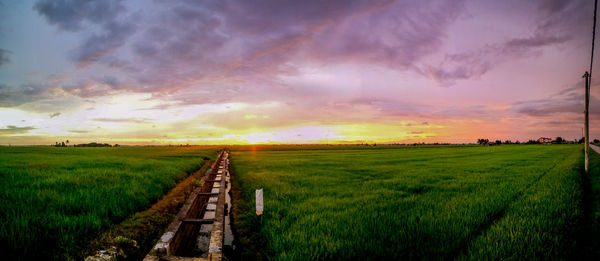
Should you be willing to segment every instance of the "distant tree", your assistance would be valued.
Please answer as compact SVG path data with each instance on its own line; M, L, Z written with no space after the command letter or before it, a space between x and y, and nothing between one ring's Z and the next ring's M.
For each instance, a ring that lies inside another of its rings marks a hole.
M498 145L502 144L502 141L501 140L497 140L494 142Z
M510 144L513 143L509 140L507 140L503 143L506 144Z
M79 144L73 145L76 147L112 147L112 145L105 143L104 144L95 142L90 142L92 143L83 144ZM117 143L116 145L118 145Z
M484 145L482 144L487 144L489 141L489 139L478 139L477 142L479 144Z
M555 139L556 143L563 143L564 141L564 139L563 138L559 136L560 137L558 137Z
M595 139L594 138L593 143L600 143L600 140L599 139Z
M518 140L514 143L516 144L520 144L520 141Z
M61 145L61 147L66 147L65 142L62 142Z
M115 144L114 147L119 147L120 145L119 144Z
M581 143L579 144L584 143L585 143L585 137L581 137L583 138L579 139L578 143Z

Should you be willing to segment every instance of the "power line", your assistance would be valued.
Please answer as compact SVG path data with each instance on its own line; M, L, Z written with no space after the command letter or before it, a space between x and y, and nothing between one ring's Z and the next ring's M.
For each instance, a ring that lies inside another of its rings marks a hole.
M589 75L590 85L588 86L591 86L592 71L594 54L595 35L596 27L596 20L597 6L598 0L595 0L594 12L593 19L593 25L592 44L591 54L590 71L589 69L590 77Z

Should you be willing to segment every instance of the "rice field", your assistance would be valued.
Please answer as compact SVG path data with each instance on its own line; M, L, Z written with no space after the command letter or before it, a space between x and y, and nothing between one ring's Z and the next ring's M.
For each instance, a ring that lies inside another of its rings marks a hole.
M599 225L588 222L598 217L586 218L589 214L598 213L598 205L584 202L583 154L581 145L503 145L494 147L466 146L422 146L412 147L386 146L364 149L348 146L332 149L328 147L234 147L230 157L235 174L233 213L239 258L246 260L260 259L275 260L450 260L485 260L512 259L535 260L589 258L592 254L588 242L598 241L598 235L587 235L583 232ZM254 212L254 189L264 188L264 214L261 220ZM592 181L597 183L599 157L594 153Z
M81 258L80 254L87 246L88 242L112 225L116 224L151 205L189 174L217 155L217 149L197 147L120 147L104 148L0 147L0 244L9 251L3 252L3 260L72 260Z
M489 147L469 146L289 146L234 146L230 155L233 169L233 225L236 249L230 260L372 260L393 259L426 260L567 259L599 257L600 205L600 156L592 154L592 173L588 176L582 175L582 149L580 145L505 145ZM108 148L0 147L0 244L8 247L7 260L79 260L89 243L105 233L109 235L145 220L136 220L119 225L147 209L180 181L218 154L216 148L198 147L130 147ZM254 190L258 188L264 188L265 210L262 220L254 213Z

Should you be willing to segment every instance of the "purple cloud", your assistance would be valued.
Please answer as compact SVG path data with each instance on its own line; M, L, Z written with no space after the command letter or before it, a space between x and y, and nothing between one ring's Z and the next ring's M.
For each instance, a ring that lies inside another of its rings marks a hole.
M0 107L11 107L18 106L25 103L49 97L48 96L48 92L45 86L37 84L23 84L17 87L0 84Z
M95 28L99 28L99 31L87 36L80 46L73 53L73 59L80 66L84 67L92 63L97 61L104 56L115 51L120 47L125 44L126 40L134 33L136 16L125 17L120 21L119 16L127 11L120 0L93 0L87 1L65 0L56 1L48 0L40 0L34 4L33 8L51 24L56 25L59 29L71 32L76 32L85 30L87 32L94 31Z
M582 81L573 87L566 88L547 98L523 101L513 103L510 111L529 116L540 117L550 117L558 115L570 119L570 122L577 121L583 116L584 108L584 92L583 81ZM592 109L599 106L600 106L600 100L591 95L590 100L590 113L592 117L596 117L600 119L600 111ZM575 119L571 115L579 115Z
M120 1L116 0L89 0L85 1L71 0L40 0L34 4L33 9L37 11L40 15L44 16L49 23L57 26L61 29L67 31L77 31L82 29L82 24L86 22L94 24L100 24L109 21L114 20L119 13L125 11L125 10Z
M545 47L563 44L573 39L582 39L580 35L586 35L588 17L591 13L580 14L585 8L585 2L581 0L575 1L539 1L536 14L540 21L536 25L532 35L527 37L515 37L500 43L489 44L484 47L474 51L446 55L445 59L437 66L430 66L424 70L424 74L429 76L445 86L453 85L458 80L463 80L473 78L478 78L497 65L510 60L521 58L534 54ZM514 3L507 2L507 5L514 5ZM512 8L520 8L516 6Z
M77 3L77 8L69 5L69 1L54 2L40 1L33 7L51 23L64 30L79 31L89 24L96 25L98 31L89 35L73 53L74 60L83 67L94 63L116 69L134 81L129 83L130 91L156 93L170 93L190 89L203 89L209 95L224 88L243 85L247 82L262 82L273 87L276 75L295 74L297 63L327 64L339 64L348 62L376 64L391 68L403 70L413 69L418 61L441 46L447 28L464 8L463 1L435 1L421 2L387 1L305 1L300 4L296 1L280 1L236 2L230 1L204 2L188 1L160 3L148 8L159 11L153 18L147 15L153 12L128 14L126 8L117 2L101 2ZM89 10L98 10L99 14L87 15Z
M132 23L122 23L114 21L110 21L102 25L102 32L94 34L85 40L83 44L77 49L75 51L73 55L74 60L81 66L86 66L91 63L96 62L106 55L113 52L123 45L133 32L135 27Z

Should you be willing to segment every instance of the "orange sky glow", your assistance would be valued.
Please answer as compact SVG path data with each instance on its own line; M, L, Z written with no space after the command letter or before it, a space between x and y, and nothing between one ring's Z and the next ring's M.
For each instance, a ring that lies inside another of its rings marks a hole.
M590 1L496 1L490 0L372 1L276 1L233 2L229 1L160 1L149 4L135 1L82 1L77 4L32 0L3 2L0 11L0 145L48 145L67 140L72 144L93 142L136 145L201 144L364 143L473 143L482 138L517 141L560 136L568 140L580 139L583 125L583 74L588 68L591 43L591 22ZM600 80L592 83L591 112L591 137L600 139Z

